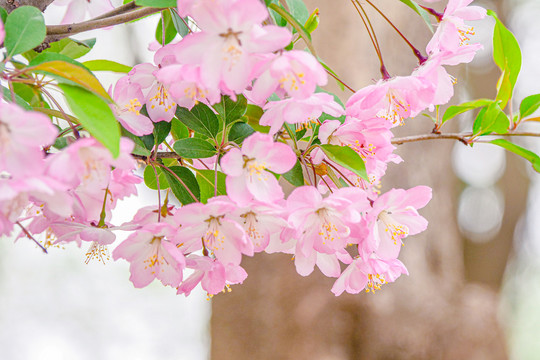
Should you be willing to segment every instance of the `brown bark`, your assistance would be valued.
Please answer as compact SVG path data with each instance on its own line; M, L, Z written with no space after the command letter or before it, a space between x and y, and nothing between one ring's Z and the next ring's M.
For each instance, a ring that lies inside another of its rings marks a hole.
M0 6L6 9L8 13L21 6L27 5L36 7L43 11L55 0L0 0Z
M431 222L428 231L407 239L400 258L408 266L410 277L405 276L374 294L343 295L336 298L330 291L333 282L316 271L305 279L296 274L293 263L288 255L259 255L242 261L250 276L242 286L234 286L231 294L214 296L211 326L213 360L272 359L416 359L507 359L503 335L497 322L497 296L487 288L465 283L462 239L455 222L455 201L459 192L459 183L451 171L450 161L452 141L432 141L401 145L397 151L405 160L406 165L392 165L384 179L385 189L392 187L407 188L421 184L432 186L434 198L421 213ZM372 61L374 54L357 14L348 2L313 1L307 1L309 9L319 6L321 13L321 25L315 36L315 45L321 58L351 85L356 88L367 85L372 77L378 78L378 65ZM414 67L415 59L410 52L380 21L375 26L387 65L393 72ZM409 133L426 133L432 129L421 118L408 121ZM392 19L399 18L399 12L408 12L402 16L413 16L405 6L397 10L385 9ZM396 22L409 36L415 32L405 20ZM415 44L425 44L430 34L414 37Z

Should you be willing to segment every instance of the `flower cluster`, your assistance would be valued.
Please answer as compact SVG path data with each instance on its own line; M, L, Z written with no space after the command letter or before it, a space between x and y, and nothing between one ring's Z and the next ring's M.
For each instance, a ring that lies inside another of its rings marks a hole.
M391 129L425 110L447 103L453 94L454 80L443 67L471 61L480 45L468 43L472 31L463 21L483 18L485 10L467 5L472 1L450 0L423 58L409 76L391 77L387 73L381 81L356 91L343 106L335 97L319 89L328 82L326 70L312 54L299 50L287 50L294 36L287 28L268 24L269 12L260 0L178 0L178 14L193 26L190 33L177 42L165 45L156 51L153 63L139 64L116 83L112 96L116 103L109 105L118 121L137 141L154 132L158 123L169 123L174 119L187 128L182 136L179 131L152 145L150 156L138 158L150 166L158 189L170 187L182 205L168 199L156 206L141 208L132 220L118 227L111 224L111 211L120 199L137 193L135 185L143 180L134 174L138 166L133 156L134 143L123 137L117 159L95 139L75 134L61 150L52 150L59 132L47 116L24 110L13 104L0 102L0 235L9 234L17 223L27 234L43 234L49 243L90 242L89 258L103 259L107 246L117 241L113 230L134 231L112 251L113 260L124 259L130 263L131 280L135 287L145 287L155 279L187 296L198 284L211 296L245 280L247 273L241 266L242 258L259 252L292 254L297 272L306 277L317 266L325 276L337 278L331 291L336 295L379 290L382 284L394 281L408 270L398 258L405 237L425 231L428 222L417 212L431 200L431 189L425 186L381 192L381 180L389 164L403 161L394 151ZM235 104L247 99L249 108L261 111L254 124L243 118L244 112L229 120L225 100ZM161 160L158 152L166 146L180 155ZM286 196L281 178L297 186ZM199 145L205 153L182 147L178 143ZM212 195L200 195L209 183ZM231 135L236 128L247 131L235 137ZM189 181L202 182L194 192ZM187 171L186 177L174 171L174 167ZM182 200L178 193L185 192L189 201Z

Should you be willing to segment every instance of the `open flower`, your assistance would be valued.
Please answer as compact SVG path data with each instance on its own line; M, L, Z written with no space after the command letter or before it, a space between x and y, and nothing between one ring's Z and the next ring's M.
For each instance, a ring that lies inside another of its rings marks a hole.
M283 198L283 192L276 178L267 169L276 173L282 174L290 170L296 162L296 156L290 147L285 144L274 142L270 135L259 133L255 133L244 140L241 150L234 148L227 153L221 160L221 166L225 174L228 175L226 180L227 192L230 198L242 206L250 202L253 198L259 201L264 202L271 203Z

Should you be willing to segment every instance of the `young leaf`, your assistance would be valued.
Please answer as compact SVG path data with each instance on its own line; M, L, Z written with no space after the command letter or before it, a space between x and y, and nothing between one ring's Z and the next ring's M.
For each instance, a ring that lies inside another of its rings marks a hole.
M540 157L532 151L525 149L519 146L504 139L497 139L490 142L494 144L504 148L507 150L512 152L524 158L529 161L532 165L535 171L540 172Z
M201 202L206 203L208 199L214 196L215 186L215 170L198 170L197 173L196 178L200 187L200 192ZM217 171L217 195L226 195L226 186L225 182L226 176L224 173Z
M155 37L159 44L163 45L163 21L165 25L165 44L169 43L176 37L177 33L176 29L171 18L171 14L169 10L164 10L160 13L162 14L162 18L160 19L156 28Z
M43 15L40 10L35 7L29 6L22 6L12 11L9 15L5 24L5 33L4 45L8 53L8 57L28 51L39 45L45 40L46 32L46 28Z
M282 177L286 179L289 183L295 186L302 186L305 184L303 174L302 167L300 163L300 161L297 161L293 168L287 172L283 174L282 173Z
M95 45L96 39L94 38L82 41L77 40L69 38L65 38L58 41L51 43L49 48L43 50L41 53L56 53L64 55L72 59L76 59L88 53L93 47ZM30 61L40 54L33 50L28 51L22 55Z
M347 146L342 146L326 144L324 145L318 145L321 149L330 160L342 166L351 171L362 178L368 180L365 166L364 162L358 153L357 154L354 150Z
M145 6L158 8L175 7L177 6L177 1L175 0L135 0L135 4L141 6Z
M132 67L118 63L114 61L108 60L90 60L83 63L89 70L94 71L108 71L122 73L127 73L131 71Z
M67 102L70 108L80 121L82 126L95 138L111 151L112 155L116 158L119 154L120 132L119 125L110 107L103 99L91 92L79 87L65 84L59 84L59 86L64 93Z
M186 108L180 107L177 108L176 113L177 118L189 128L196 132L212 138L215 138L219 131L219 120L213 111L206 105L202 103L199 103L190 110Z
M201 139L195 138L187 138L176 141L173 146L174 151L179 155L184 158L194 159L201 158L208 158L213 156L216 154L216 150L214 146L207 141Z
M228 141L230 141L234 142L238 144L241 144L245 138L254 133L255 131L251 126L246 123L242 122L238 122L234 124L233 124L228 134Z
M487 108L483 109L478 115L473 125L473 133L477 135L481 135L488 134L494 132L499 134L503 134L507 132L510 124L509 120L507 115L503 112L498 103L491 103Z
M153 190L158 190L157 182L155 173L157 171L159 183L159 189L162 190L169 188L170 186L167 180L167 178L162 169L158 166L155 167L155 171L152 166L146 166L143 176L145 185L149 188Z
M171 9L170 10L171 16L174 26L175 27L177 32L182 38L189 34L190 30L186 25L188 21L187 17L183 19L181 18L175 10Z
M513 90L519 73L521 68L522 60L521 51L518 42L514 36L501 22L494 11L488 10L488 15L492 16L496 21L493 37L493 57L495 62L502 72L497 84L497 100L501 100L501 108L504 108L509 100L512 96Z
M65 83L71 85L78 85L95 93L103 97L104 99L112 101L108 93L94 75L90 72L81 67L69 62L56 60L54 61L46 62L27 69L33 72L42 72L52 77L60 83Z
M77 61L65 55L57 53L50 53L44 52L39 54L30 61L29 62L28 66L33 67L45 63L53 61L61 61L69 63L80 67L87 71L89 71L84 65Z
M173 166L163 170L169 184L176 198L184 205L195 202L194 196L198 201L200 198L200 189L195 176L189 169L181 166Z
M458 115L476 108L483 107L493 103L493 100L487 99L479 99L474 101L463 103L458 105L450 106L446 109L442 119L442 124Z
M290 14L284 9L276 4L270 4L268 7L273 10L285 19L286 19L289 24L297 31L301 38L305 41L306 45L311 53L316 57L316 53L314 47L313 47L310 33Z
M286 0L289 10L291 14L299 23L304 24L305 24L308 19L310 15L310 14L303 0Z
M247 102L246 98L242 95L238 95L236 101L231 100L229 96L223 96L221 102L217 104L213 105L214 109L218 112L222 120L224 120L226 125L227 125L241 118L246 112L247 106Z
M531 95L523 99L520 105L520 118L524 118L528 116L533 114L540 106L540 94L534 94L536 95Z
M398 0L400 1L409 7L419 15L420 15L432 33L434 32L431 22L430 14L413 0Z
M151 152L146 146L141 137L139 137L131 133L122 127L121 128L121 134L123 137L127 137L131 139L134 143L135 145L134 149L131 153L143 156L148 156L152 153Z

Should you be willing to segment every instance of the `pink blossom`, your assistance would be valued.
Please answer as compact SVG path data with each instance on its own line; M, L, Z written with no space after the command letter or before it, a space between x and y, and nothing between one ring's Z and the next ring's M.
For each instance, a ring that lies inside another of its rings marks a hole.
M239 265L243 254L253 256L253 244L247 236L243 228L236 222L228 218L228 214L234 211L236 207L229 199L217 197L212 199L207 204L193 203L182 207L176 211L174 218L177 224L182 226L176 235L175 241L185 253L201 250L204 244L204 249L214 255L217 260L226 265L227 264Z
M311 257L313 250L322 253L333 254L345 248L349 242L350 229L349 224L360 222L362 213L370 207L364 190L352 187L339 189L324 199L314 186L304 186L295 189L287 199L287 208L289 212L288 223L298 232L295 236L298 240L296 254L300 253L305 257Z
M283 192L277 180L267 169L276 173L282 174L290 170L296 162L296 156L289 146L280 142L275 143L270 135L259 133L254 133L243 141L242 150L233 147L221 160L221 166L225 174L228 175L226 180L227 192L232 200L243 206L250 202L253 198L260 201L270 203L283 198Z
M208 294L213 295L217 294L222 291L227 285L242 283L248 275L243 268L237 265L229 264L225 265L215 259L205 256L200 256L192 254L186 258L187 267L195 270L193 274L183 281L178 288L177 294L183 294L187 297L200 282L202 287Z
M157 79L166 86L169 86L169 91L172 98L179 106L190 109L195 105L200 102L206 103L210 105L220 102L221 98L221 94L218 90L204 86L201 75L201 70L199 66L183 65L176 64L163 67L156 72Z
M374 292L380 289L383 284L393 282L402 274L408 274L406 267L399 260L395 259L386 260L378 258L375 256L371 256L366 259L359 257L354 260L343 272L334 284L331 291L337 296L341 295L345 291L352 294L356 294L365 289L366 292Z
M457 51L462 46L471 46L468 44L471 35L474 35L474 29L464 23L466 21L483 19L486 15L486 10L478 6L467 6L474 0L449 0L439 25L433 37L428 44L426 48L429 54L436 53L440 51L448 51L452 53Z
M96 17L114 9L113 5L111 4L110 0L56 0L53 5L67 6L67 9L61 24L77 23L86 19L88 14L92 17Z
M408 190L398 189L393 189L382 195L373 203L372 209L368 214L368 219L371 230L371 236L369 240L365 245L369 248L365 251L375 251L377 255L384 259L392 259L398 257L402 244L402 239L410 235L418 234L427 228L427 220L417 213L417 209L424 207L431 198L431 188L424 186L418 186Z
M135 135L139 136L152 133L154 127L152 121L147 117L141 114L140 111L145 101L143 94L139 86L135 86L131 84L128 75L120 79L116 84L114 91L113 98L116 104L110 105L117 119L127 130Z
M53 144L58 133L57 129L51 124L51 120L43 114L24 110L15 104L2 102L0 100L0 173L4 171L14 176L29 176L40 173L44 167L44 154L41 147Z
M202 31L187 35L178 45L176 49L177 61L182 64L200 65L202 81L208 88L219 89L228 94L237 93L242 93L252 80L250 74L257 60L255 54L272 52L281 49L291 41L291 34L287 29L272 25L264 26L259 25L269 16L266 7L257 0L216 1L204 0L194 3L190 1L179 1L179 9L182 14L189 13Z
M283 123L294 124L309 124L316 121L323 113L333 116L338 117L344 113L343 109L339 104L335 102L333 97L326 93L316 93L305 99L301 99L289 98L284 100L268 102L264 107L265 111L259 122L262 126L271 126L269 134L273 135L282 127Z
M394 126L402 125L405 118L411 117L415 116L426 108L432 98L432 89L430 84L417 77L408 76L406 77L395 77L388 80L381 80L375 84L361 89L351 96L346 104L347 115L360 119L374 118L375 116L387 119Z
M346 264L350 264L353 260L349 254L345 249L341 249L334 254L327 254L314 251L308 256L306 258L301 251L295 254L295 266L298 273L302 276L308 276L313 272L315 264L326 277L339 277L341 273L340 261Z
M130 281L138 288L145 287L157 278L165 285L176 287L182 282L183 272L186 265L186 261L183 255L170 240L175 231L171 226L165 223L147 224L141 229L131 235L113 251L113 259L116 260L122 258L130 262L130 270L131 274Z
M270 95L276 91L280 94L287 95L293 98L301 99L305 99L311 96L315 91L317 85L322 86L326 85L327 81L327 75L324 69L314 56L304 51L292 50L273 57L265 63L263 73L258 76L252 90L249 94L250 99L258 104L263 104Z
M139 86L145 98L146 108L148 114L151 120L155 122L165 121L170 122L174 116L176 109L176 104L171 97L169 93L169 87L157 80L155 74L159 68L149 63L144 63L135 66L129 73L130 84Z

